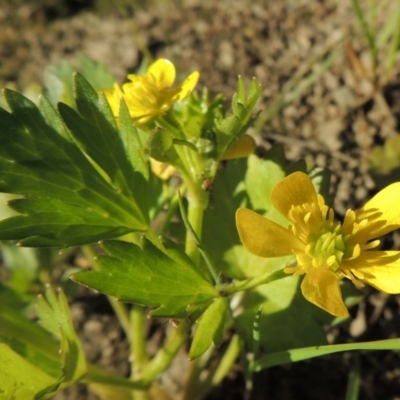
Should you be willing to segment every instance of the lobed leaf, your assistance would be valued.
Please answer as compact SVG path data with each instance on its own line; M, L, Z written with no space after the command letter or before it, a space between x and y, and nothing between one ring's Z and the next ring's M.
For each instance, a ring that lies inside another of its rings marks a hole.
M111 158L100 162L105 171L91 161L74 142L72 137L61 118L46 100L42 100L39 110L32 102L16 92L5 90L5 96L13 113L0 109L0 120L2 124L2 131L0 137L0 191L22 195L26 198L10 201L10 206L23 214L0 221L0 240L22 240L21 244L33 246L68 246L92 242L101 239L115 237L133 231L147 229L148 219L148 205L145 199L147 184L142 175L134 170L129 162L117 133L103 114L104 110L92 104L84 106L93 112L87 121L71 109L65 112L71 127L73 118L80 122L74 126L74 134L90 142L103 137L105 143L111 146L108 150ZM100 149L105 152L107 147L104 143L90 153L98 162L100 157ZM133 193L139 194L136 201ZM92 92L87 98L95 97ZM60 106L65 111L67 106ZM117 165L111 166L114 161ZM107 134L111 136L104 139Z
M251 117L253 110L260 95L261 95L262 87L254 77L252 81L247 96L245 92L245 87L243 79L239 75L238 82L238 90L232 98L232 115L226 118L222 118L214 120L214 125L215 129L218 134L218 158L220 159L226 152L226 151L236 143L254 121L255 118Z
M85 358L80 342L74 329L69 309L68 303L64 294L60 288L56 294L51 287L47 285L45 297L39 296L37 304L37 312L40 324L48 331L57 337L60 341L60 351L62 363L63 378L62 380L63 386L67 386L71 383L79 379L87 370Z
M73 280L84 285L117 298L118 300L135 303L157 308L151 312L151 316L164 317L184 317L189 305L207 302L218 295L216 290L200 273L187 257L177 257L175 253L172 258L149 242L146 242L144 248L130 243L119 241L106 241L101 244L108 256L100 256L97 260L100 267L100 271L85 271L72 275Z
M75 73L74 80L74 86L77 106L80 116L76 111L61 103L59 106L59 110L65 122L71 131L75 138L82 146L85 152L106 172L112 183L121 189L123 193L128 194L135 193L136 186L141 184L135 181L143 178L142 174L134 174L134 165L128 157L116 125L115 120L105 96L96 92L83 76Z
M26 359L26 361L34 365L56 381L62 376L61 363L59 353L59 346L50 333L34 322L29 320L20 313L17 309L6 306L3 306L0 311L0 342L7 344L12 349Z
M48 375L35 365L31 363L16 352L10 347L4 343L0 343L0 365L3 365L0 369L0 398L17 400L36 399L39 392L46 392L54 383L54 378Z
M245 183L246 191L251 203L251 209L259 211L268 211L272 206L270 200L270 194L274 186L285 177L284 164L285 166L285 156L282 148L277 146L270 150L264 159L258 157L253 155L249 156L245 179Z
M124 100L121 99L119 114L119 123L120 125L119 132L125 152L131 164L134 166L135 170L142 174L145 179L149 180L149 170L147 160L145 153L145 148L140 138L139 131L132 122L128 108Z

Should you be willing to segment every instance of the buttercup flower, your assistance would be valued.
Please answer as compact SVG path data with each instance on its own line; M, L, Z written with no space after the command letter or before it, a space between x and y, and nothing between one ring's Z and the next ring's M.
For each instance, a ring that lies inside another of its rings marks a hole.
M238 208L236 215L236 223L241 240L248 251L260 257L275 257L295 255L294 266L291 262L283 271L297 275L305 275L301 285L302 293L307 300L335 316L346 317L348 312L342 298L339 282L343 277L349 279L358 287L362 287L366 283L384 292L393 294L400 293L400 251L373 251L381 243L376 238L400 227L400 182L389 185L378 193L358 211L347 210L343 223L334 221L334 212L326 205L322 196L317 194L309 177L301 172L296 172L288 176L275 186L271 194L272 205L292 223L287 229L246 208Z
M113 90L107 90L103 91L112 109L114 115L118 117L121 97L125 100L131 116L135 123L142 124L146 122L156 115L164 115L173 105L173 104L184 99L194 90L199 78L199 73L196 71L190 74L180 86L172 87L175 80L176 73L174 65L168 59L159 59L151 64L144 75L139 75L129 74L128 78L130 82L123 84L121 89L115 82Z

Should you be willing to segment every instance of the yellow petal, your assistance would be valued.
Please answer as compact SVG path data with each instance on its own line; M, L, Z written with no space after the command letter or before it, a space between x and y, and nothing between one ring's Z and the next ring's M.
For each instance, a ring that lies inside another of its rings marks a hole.
M149 67L146 74L150 74L154 76L156 83L156 85L159 90L163 89L168 88L174 83L175 79L176 72L173 63L166 59L159 59L152 63Z
M256 145L254 139L250 136L245 134L233 145L226 151L221 160L226 160L245 157L253 153Z
M363 281L381 291L392 294L400 293L400 252L396 251L365 251L357 262L357 266L354 270L354 274L359 277L360 273ZM353 268L349 270L353 273Z
M339 282L334 272L323 268L312 268L306 275L301 285L301 289L304 297L310 302L331 314L340 317L348 317L348 311L343 301L339 285Z
M110 89L104 90L102 92L105 96L111 108L112 112L115 117L119 117L119 113L120 101L123 96L123 93L117 83L114 83L114 89Z
M359 210L356 213L358 222L359 221L366 218L371 221L371 225L367 227L368 231L366 236L368 240L381 236L400 227L400 209L399 205L400 197L400 182L396 182L383 189L379 192Z
M160 161L154 159L150 157L150 163L153 173L163 180L167 180L177 173L177 171L175 167L167 163Z
M271 193L271 203L281 214L287 217L292 206L296 206L308 203L317 203L317 195L311 179L303 172L295 172L286 177L275 186Z
M278 257L294 254L294 249L298 250L304 248L304 244L295 237L290 230L286 229L275 223L263 217L255 212L245 208L239 208L236 212L236 224L240 238L245 248L251 253L257 256L264 257Z
M178 88L179 88L179 90L176 96L173 101L175 102L183 100L185 98L192 93L198 82L200 75L198 71L193 71L195 72L192 72Z

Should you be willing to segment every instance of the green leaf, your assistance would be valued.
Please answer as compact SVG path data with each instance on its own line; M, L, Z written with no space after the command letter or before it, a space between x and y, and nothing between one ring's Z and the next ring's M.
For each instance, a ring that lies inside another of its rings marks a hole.
M62 375L59 351L59 346L50 333L45 330L35 322L29 320L21 314L19 310L9 307L3 305L0 310L0 342L5 343L16 352L25 358L29 362L37 367L48 375L54 378L54 382L58 380Z
M217 159L221 159L228 149L235 144L253 122L252 113L258 99L262 91L262 87L254 77L252 81L246 98L245 87L243 79L239 76L238 81L238 90L232 98L232 115L226 118L215 119L214 124L214 128L217 135L218 144L217 155Z
M334 197L330 191L331 177L331 173L328 169L319 167L313 167L308 173L308 174L316 188L316 191L324 197L326 205L333 206Z
M6 391L14 390L13 382L18 382L18 392L24 393L35 392L30 396L26 397L22 394L17 398L26 399L41 398L47 394L55 392L61 387L67 386L71 383L65 381L65 373L60 355L60 348L58 343L54 340L54 336L36 323L22 316L17 310L6 307L0 308L0 342L8 346L15 354L11 355L19 364L21 368L11 371L6 371L11 373L4 386ZM32 387L31 380L44 375L50 377L44 382L39 382ZM3 382L0 377L0 393L2 389L1 384ZM23 381L19 382L22 375L24 377ZM0 376L3 374L0 368Z
M74 92L72 75L77 71L85 76L92 87L96 90L112 89L115 81L114 77L112 75L103 64L94 61L85 55L83 53L79 58L79 65L75 66L63 60L59 66L51 66L46 69L44 74L45 90L45 94L54 107L58 102L62 102L70 106L75 108L76 105L73 94Z
M39 104L39 109L44 119L49 126L56 130L57 133L69 142L73 142L73 139L70 133L61 119L55 108L51 105L47 98L41 96Z
M206 210L205 214L202 239L215 263L224 273L233 278L243 278L266 272L260 264L264 265L268 260L253 256L244 250L240 242L235 223L235 212L241 206L246 206L265 213L268 209L268 217L274 219L275 223L285 222L285 218L279 215L277 211L271 208L269 197L271 189L285 176L283 165L285 161L280 147L272 149L263 160L255 156L251 156L245 159L231 161L224 169L218 172L213 188L210 208Z
M244 275L238 265L238 260L233 260L227 259L226 254L229 251L236 245L240 245L240 242L235 223L235 212L246 200L246 196L243 182L247 166L247 159L231 160L225 168L218 172L211 192L210 207L205 211L204 216L202 240L204 246L208 251L215 265L226 275L233 278L243 278Z
M106 172L112 183L120 189L124 194L131 194L139 191L143 185L143 175L139 174L134 174L134 168L130 162L116 126L115 120L108 103L104 95L99 95L81 75L75 74L74 81L74 85L76 96L76 103L81 116L68 106L61 104L59 106L59 110L64 120L71 132L87 154Z
M400 350L400 339L396 338L397 339L391 339L367 342L354 343L330 345L318 346L313 346L302 348L295 348L270 354L264 356L255 361L254 368L255 371L259 371L263 369L278 365L287 364L339 352L359 350L366 350L370 351L379 350Z
M45 329L57 337L60 341L60 350L62 362L63 380L62 378L63 386L67 385L79 379L87 370L85 358L80 342L75 332L69 311L69 307L64 294L60 288L57 294L47 285L45 297L39 295L37 306L37 311L40 323Z
M7 280L7 286L13 289L19 295L20 299L24 299L26 302L31 300L32 284L36 281L38 273L38 256L36 250L38 249L26 248L22 248L12 243L1 242L0 245L0 249L2 256L3 264L9 272L9 276ZM2 302L0 299L0 304L12 303L6 297ZM0 296L2 294L0 288Z
M0 365L2 366L0 369L0 398L6 400L6 399L21 400L34 399L38 393L53 385L54 383L54 378L48 375L35 365L31 363L20 355L7 345L3 343L0 343Z
M307 346L326 345L326 333L322 328L323 324L333 325L345 321L334 317L305 300L300 290L300 282L302 277L288 275L286 278L274 281L265 285L260 286L253 290L246 292L242 302L244 312L236 317L236 325L249 350L255 346L252 326L255 317L261 306L262 310L258 323L259 327L259 348L265 354L270 354L289 349ZM347 306L353 305L359 302L363 296L355 289L353 285L343 282L342 287L343 297ZM287 258L274 258L268 268L274 267L278 269L283 269L287 262Z
M259 320L259 349L269 353L296 347L326 344L326 338L319 320L324 317L323 313L304 299L298 289L299 285L299 277L290 276L261 286L256 289L247 292L243 301L244 312L237 316L236 323L238 331L244 339L248 348L252 349L254 345L253 330L253 323L255 316L262 306L262 310ZM275 264L277 269L283 268L287 261L276 259Z
M222 342L223 338L224 326L226 316L226 312L228 308L228 299L221 297L216 299L215 299L202 315L198 321L198 325L189 353L189 359L194 360L200 356L211 346L212 342L218 347Z
M262 159L254 155L249 156L248 161L248 167L246 172L245 183L246 191L249 197L251 204L251 208L256 211L266 211L271 209L270 194L275 185L284 178L286 174L284 170L285 158L282 148L277 146L271 149L265 157L265 159Z
M147 146L150 152L150 156L159 161L164 162L169 162L175 160L177 156L176 152L173 146L173 138L170 133L166 130L162 128L156 127L152 132L148 139Z
M54 107L60 101L71 106L75 106L75 102L73 96L73 91L72 76L76 69L72 65L65 61L64 61L58 66L51 66L47 68L44 72L44 80L45 88L44 93Z
M218 95L210 102L207 88L204 88L200 99L196 91L185 100L174 105L174 113L173 120L178 122L181 128L180 129L187 141L195 145L200 154L207 154L208 157L216 158L217 154L217 149L215 148L216 140L216 135L214 131L214 120L223 120L223 106L224 100L222 96Z
M0 119L3 127L0 146L0 191L10 193L25 195L26 198L13 200L9 203L11 207L23 214L0 221L0 240L22 240L20 244L32 246L59 246L63 247L96 241L100 239L116 237L132 231L147 229L147 216L131 195L107 181L105 174L93 165L86 156L71 140L62 120L44 99L40 109L45 111L44 117L32 102L16 92L5 90L5 96L13 113L0 109ZM132 171L131 181L139 182L141 178L136 179L140 174ZM93 121L93 137L101 135ZM140 192L146 189L143 185L139 185L134 189ZM117 171L114 176L120 176Z
M130 243L119 241L107 241L102 243L103 248L109 256L101 256L97 259L101 271L85 271L73 275L72 280L117 298L118 300L136 303L157 308L151 312L151 316L162 317L185 317L187 306L209 301L218 295L215 289L198 271L187 257L173 255L173 259L148 241L143 248Z
M119 114L119 121L120 127L119 129L120 135L125 152L131 164L135 170L142 174L145 179L149 180L149 171L146 154L145 153L145 148L141 141L138 129L134 125L130 116L128 108L124 100L121 99Z
M107 89L112 89L115 81L114 77L107 69L103 64L95 61L90 58L84 54L81 54L79 58L79 71L83 76L87 77L88 81L93 88L97 91Z
M251 82L247 98L246 97L244 79L239 75L238 82L238 92L233 96L232 103L232 110L234 115L240 116L240 120L247 122L250 118L253 110L262 91L262 85L258 82L256 78L253 78Z

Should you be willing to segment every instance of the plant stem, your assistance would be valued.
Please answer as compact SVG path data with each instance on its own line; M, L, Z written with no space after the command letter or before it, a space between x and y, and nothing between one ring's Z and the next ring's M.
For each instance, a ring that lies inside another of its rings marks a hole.
M147 363L148 361L148 357L145 344L146 343L145 334L145 324L144 322L145 318L144 309L141 305L133 304L130 315L131 325L131 333L130 337L132 365L135 366L132 368L131 375L132 379L137 373L140 377L140 372Z
M134 380L137 376L140 380L141 371L148 362L148 356L146 350L146 344L145 346L146 339L145 334L146 332L144 320L145 321L144 307L134 304L132 307L130 315L131 327L130 343L131 345L131 355L130 359L131 365L131 379ZM132 400L150 400L151 398L148 391L132 391Z
M206 207L206 201L203 200L201 194L198 193L201 188L199 188L194 194L192 190L188 194L188 214L187 212L188 221L193 230L200 240L202 233L202 228L204 211ZM197 243L188 230L187 230L186 234L185 249L186 254L192 259L195 265L199 265L200 255Z
M283 271L284 270L279 270L272 273L267 273L260 276L243 280L238 282L234 282L227 285L221 290L221 293L227 295L232 294L237 292L251 289L260 285L265 284L290 276Z
M188 335L187 331L189 326L187 320L182 320L179 326L175 328L166 340L165 344L158 352L152 360L148 362L143 370L139 379L133 381L142 385L149 385L163 372L167 369L180 349L186 341Z
M211 259L206 250L202 244L198 236L191 225L186 214L186 211L182 201L181 197L179 197L179 205L181 213L182 218L188 234L189 234L193 241L195 243L199 253L201 254L207 266L208 270L214 281L218 289L222 286L216 269L213 264Z
M89 383L94 383L102 385L106 385L110 387L115 387L117 391L118 389L123 388L131 390L145 390L149 387L140 382L135 382L126 378L119 377L112 374L102 369L96 365L91 364L87 363L88 370L82 377L79 381Z
M190 365L188 376L185 386L185 392L184 392L181 400L193 400L196 398L202 384L200 380L201 373L205 369L211 358L213 354L215 347L212 345L205 353L198 358L193 361Z
M210 375L205 382L202 382L201 387L199 387L195 397L191 399L199 400L204 398L208 393L224 379L230 371L238 356L240 351L240 340L239 335L235 334L232 338L230 342L228 347L222 357L219 363L215 369Z

